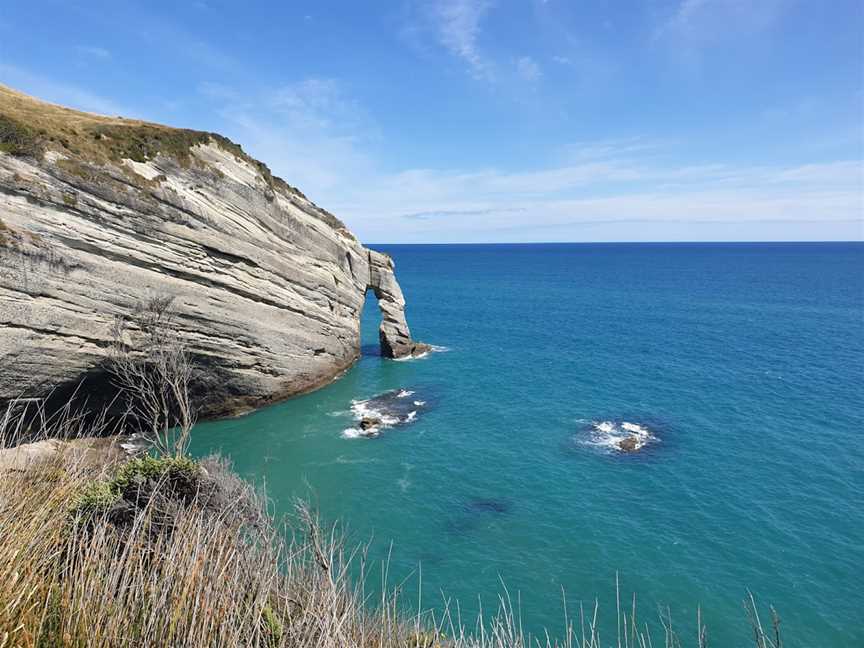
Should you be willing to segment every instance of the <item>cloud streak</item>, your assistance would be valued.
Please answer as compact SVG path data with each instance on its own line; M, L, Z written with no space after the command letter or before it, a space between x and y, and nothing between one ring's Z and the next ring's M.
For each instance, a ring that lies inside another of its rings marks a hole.
M539 64L530 57L524 56L517 59L516 66L517 74L523 79L530 82L538 81L542 76L542 72Z
M77 46L77 51L88 56L103 59L111 59L111 52L104 48L96 46Z
M432 5L431 14L440 44L455 56L461 59L467 64L469 72L476 78L490 80L494 75L494 66L481 52L478 44L481 22L493 5L491 0L441 0Z
M744 0L680 0L674 11L659 24L654 33L655 40L669 39L680 45L701 46L713 45L748 34L759 33L774 24L783 11L783 0L762 0L758 2L751 2Z

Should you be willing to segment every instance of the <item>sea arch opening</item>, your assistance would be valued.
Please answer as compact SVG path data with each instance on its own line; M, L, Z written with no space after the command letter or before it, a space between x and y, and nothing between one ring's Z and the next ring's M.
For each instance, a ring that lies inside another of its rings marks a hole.
M384 316L380 302L380 291L371 285L366 288L360 319L360 343L361 357L383 357L381 334L381 328Z

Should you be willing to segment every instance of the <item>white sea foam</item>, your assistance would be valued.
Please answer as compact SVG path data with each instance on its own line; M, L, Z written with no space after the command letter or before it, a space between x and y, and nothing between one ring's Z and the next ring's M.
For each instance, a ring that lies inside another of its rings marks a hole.
M416 360L422 359L428 357L429 353L428 351L420 354L414 355L408 355L398 358L393 358L394 361L401 362Z
M650 432L645 428L641 425L625 421L621 423L620 427L625 430L631 433L641 437L646 437L650 436Z
M584 436L581 440L583 444L597 447L615 453L640 450L649 444L660 440L644 425L627 421L606 421L592 421L589 425ZM621 447L624 441L632 444L630 448Z
M344 430L342 436L346 438L358 438L362 437L371 438L379 436L382 430L396 426L412 423L417 419L420 410L427 402L423 400L413 400L409 398L416 393L408 388L388 391L368 399L351 401L350 412L357 424ZM358 424L365 421L364 425Z
M400 362L423 359L428 357L432 353L450 352L452 350L448 347L437 345L429 345L429 351L426 351L420 354L404 356L400 358L393 359Z
M342 437L347 439L366 438L372 438L377 437L380 433L380 426L374 426L366 429L358 428L347 428L343 430Z

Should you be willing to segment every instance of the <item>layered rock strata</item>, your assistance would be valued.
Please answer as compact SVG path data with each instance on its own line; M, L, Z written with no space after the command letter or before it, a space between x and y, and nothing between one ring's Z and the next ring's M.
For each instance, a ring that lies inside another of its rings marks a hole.
M377 295L382 317L380 331L382 355L399 358L428 350L412 340L405 316L405 301L388 255L365 248L342 223L222 136L79 112L40 102L0 86L0 402L19 396L39 396L51 387L84 384L95 390L104 378L103 366L115 332L114 322L154 299L172 298L178 331L202 368L198 392L204 415L230 415L321 386L351 365L360 353L359 322L368 289Z

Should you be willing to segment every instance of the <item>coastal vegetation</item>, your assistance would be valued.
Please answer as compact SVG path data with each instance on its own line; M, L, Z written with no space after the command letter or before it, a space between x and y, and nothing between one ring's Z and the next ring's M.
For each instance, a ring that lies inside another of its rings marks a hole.
M144 163L161 156L172 159L182 167L187 168L197 163L191 152L195 146L214 144L257 169L268 188L306 199L300 191L272 173L267 165L247 154L240 145L217 133L171 127L133 119L103 116L36 101L11 89L0 86L0 151L19 157L42 158L46 151L53 150L65 156L75 157L64 163L70 167L75 166L74 174L90 176L100 173L100 166L125 160ZM321 211L333 226L344 227L343 223L327 212Z

